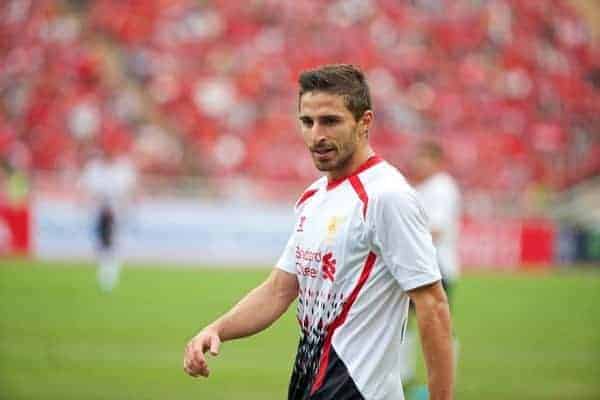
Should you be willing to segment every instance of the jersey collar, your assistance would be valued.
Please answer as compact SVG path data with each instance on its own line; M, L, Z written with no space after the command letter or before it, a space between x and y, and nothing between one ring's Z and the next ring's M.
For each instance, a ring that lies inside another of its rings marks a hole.
M331 190L338 186L342 183L347 179L353 176L355 176L384 160L376 154L370 157L353 172L349 175L329 181L328 180L327 187L327 191Z

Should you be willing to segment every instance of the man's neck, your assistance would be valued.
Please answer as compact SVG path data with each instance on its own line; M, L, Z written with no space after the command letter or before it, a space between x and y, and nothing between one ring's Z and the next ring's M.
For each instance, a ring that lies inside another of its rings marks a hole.
M350 161L341 169L328 172L327 176L329 181L335 181L351 175L355 171L362 165L371 157L375 154L370 146L366 146L362 149L356 151Z

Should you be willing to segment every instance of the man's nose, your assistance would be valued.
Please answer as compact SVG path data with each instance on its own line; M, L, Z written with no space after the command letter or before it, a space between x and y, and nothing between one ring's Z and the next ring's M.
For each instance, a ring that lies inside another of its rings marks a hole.
M311 136L313 140L314 143L317 144L323 141L327 140L326 130L324 128L321 124L315 123L311 128Z
M322 135L318 136L314 136L312 142L314 147L318 147L326 144L327 142L327 137Z

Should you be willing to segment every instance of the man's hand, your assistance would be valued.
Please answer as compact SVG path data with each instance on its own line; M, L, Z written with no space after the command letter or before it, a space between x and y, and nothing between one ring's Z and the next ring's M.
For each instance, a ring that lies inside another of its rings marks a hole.
M186 346L183 363L183 368L186 373L194 377L201 376L208 377L209 371L205 354L208 350L214 356L218 354L220 343L234 339L250 336L267 328L285 312L292 301L297 297L299 289L297 275L275 268L264 282L249 293L228 312L209 325L197 334Z
M208 377L210 373L206 359L205 353L208 351L214 356L218 355L221 340L217 331L213 328L207 327L190 340L187 345L184 353L183 366L185 372L193 377L203 376L204 377Z

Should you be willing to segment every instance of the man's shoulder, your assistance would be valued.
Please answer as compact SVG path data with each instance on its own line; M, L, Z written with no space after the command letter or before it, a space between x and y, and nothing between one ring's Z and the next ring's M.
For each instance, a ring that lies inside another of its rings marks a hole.
M415 192L413 188L408 182L402 173L394 166L386 162L382 162L375 168L366 172L364 176L364 184L369 197L375 198L402 195L411 195Z
M325 184L326 186L327 178L323 176L314 181L307 187L303 191L296 201L294 207L295 210L297 210L301 207L321 189Z

